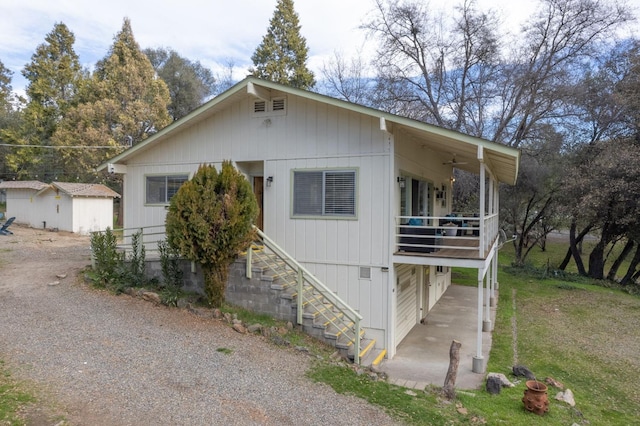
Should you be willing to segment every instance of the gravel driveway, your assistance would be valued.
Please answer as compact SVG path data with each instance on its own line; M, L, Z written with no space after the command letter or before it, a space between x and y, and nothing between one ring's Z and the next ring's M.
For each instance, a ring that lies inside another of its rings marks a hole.
M13 226L14 236L0 236L0 356L18 379L33 383L40 400L51 401L53 405L32 410L27 414L28 424L57 424L50 415L61 414L66 420L63 424L86 425L316 425L324 424L375 425L396 423L381 410L355 397L338 395L328 386L311 382L304 375L309 365L308 355L291 350L278 348L257 336L240 335L217 320L200 318L188 312L159 306L127 296L116 296L89 288L75 280L77 271L89 263L89 239L84 237ZM217 348L228 348L232 353L217 352ZM67 273L66 279L55 277Z

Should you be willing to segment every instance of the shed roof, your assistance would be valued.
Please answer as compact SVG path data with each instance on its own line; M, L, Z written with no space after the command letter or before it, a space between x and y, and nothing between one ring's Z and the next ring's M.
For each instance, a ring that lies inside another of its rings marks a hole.
M101 184L74 183L64 182L52 182L51 187L58 189L63 192L72 197L87 197L120 198L120 194Z
M39 191L43 189L48 187L49 185L39 181L4 181L0 183L0 189L29 189Z

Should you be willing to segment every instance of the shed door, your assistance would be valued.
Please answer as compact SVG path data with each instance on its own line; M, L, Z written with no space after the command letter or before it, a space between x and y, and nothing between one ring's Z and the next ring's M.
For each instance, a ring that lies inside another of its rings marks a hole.
M417 267L407 265L398 267L397 272L396 301L397 299L396 314L396 327L395 334L396 338L395 343L396 347L400 343L413 327L416 323L417 295Z

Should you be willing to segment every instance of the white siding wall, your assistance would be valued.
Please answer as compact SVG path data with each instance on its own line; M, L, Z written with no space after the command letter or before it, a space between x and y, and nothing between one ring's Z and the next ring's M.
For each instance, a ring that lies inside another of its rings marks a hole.
M108 198L73 197L72 216L72 231L84 235L88 234L95 231L104 231L108 227L113 228L113 198Z
M15 215L17 223L23 223L35 228L42 228L45 222L48 229L56 228L60 230L84 234L97 230L104 230L108 226L113 227L113 200L109 198L73 198L63 193L57 194L55 190L49 189L36 196L36 190L26 190L8 189L7 194L7 218Z
M47 228L56 228L65 231L73 231L73 213L72 198L62 193L57 194L54 189L48 189L33 200L37 206L40 225L42 227L42 221L46 221Z
M37 191L29 189L7 189L6 192L7 202L6 209L6 218L15 217L15 222L18 223L26 224L33 227L42 227L42 223L37 224L35 223L37 210L34 204L34 197Z
M365 116L294 96L287 96L287 115L264 117L252 117L248 98L193 126L128 161L123 201L126 228L163 224L166 213L164 206L144 206L145 174L193 173L202 162L218 164L228 158L235 162L264 161L264 176L274 176L273 184L264 191L264 230L269 236L300 261L363 315L366 327L382 330L387 325L386 302L388 273L382 269L389 266L388 206L390 189L389 150L385 132L380 131L378 118ZM336 168L355 168L358 174L357 219L295 219L291 217L291 174L293 169L313 169ZM359 266L371 267L371 279L359 279Z
M444 158L427 148L425 148L401 136L396 138L395 155L395 176L399 176L402 174L408 174L433 183L437 187L444 185L449 188L453 168L449 165L441 164L451 158ZM435 216L444 216L448 211L448 206L450 206L451 198L449 189L447 189L447 207L442 207L440 200L437 200L433 211ZM397 206L397 214L400 215L400 193L397 189L395 205Z

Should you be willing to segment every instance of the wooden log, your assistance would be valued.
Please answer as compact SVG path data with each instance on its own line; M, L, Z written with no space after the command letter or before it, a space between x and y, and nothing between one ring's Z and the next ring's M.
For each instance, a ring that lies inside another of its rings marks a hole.
M444 396L450 400L455 398L455 385L459 363L460 358L459 353L461 345L461 342L453 340L451 344L449 353L450 361L447 373L445 379L443 390Z

